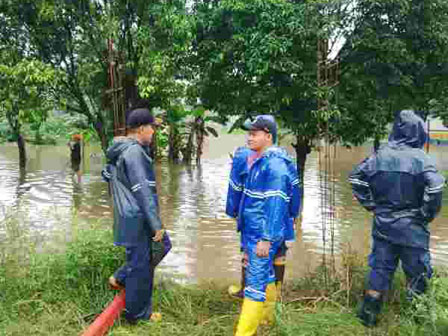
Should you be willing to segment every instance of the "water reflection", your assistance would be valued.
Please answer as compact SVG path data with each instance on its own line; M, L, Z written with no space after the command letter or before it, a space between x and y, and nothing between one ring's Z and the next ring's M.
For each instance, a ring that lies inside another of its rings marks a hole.
M111 205L107 184L101 181L100 172L104 163L99 148L86 146L82 165L83 177L81 183L76 182L71 169L69 151L66 146L27 146L30 156L27 173L18 171L16 146L1 146L0 156L0 263L8 256L25 257L27 244L31 241L43 248L50 244L63 250L66 242L72 240L75 224L79 228L91 219L100 220L104 228L112 228L112 216ZM230 163L228 153L244 141L244 136L225 135L219 139L211 139L205 149L205 158L200 166L173 165L163 161L155 167L158 185L161 218L171 236L174 247L162 267L163 272L181 276L189 280L238 278L240 273L239 237L235 230L235 223L224 214L225 201ZM336 253L340 251L342 243L348 242L354 250L367 254L369 247L371 216L352 199L350 186L346 181L351 168L371 152L369 147L350 150L338 148L335 164L335 207L322 209L320 197L323 191L319 178L320 170L318 153L314 152L309 157L305 173L305 198L302 224L298 229L296 242L290 252L287 273L287 277L297 277L314 268L320 262L323 249L322 228L322 216L332 212L335 216L334 239ZM433 237L431 247L435 262L440 264L448 261L448 193L445 194L443 214L431 225ZM440 168L448 169L447 148L431 147L431 153ZM328 252L332 232L326 230L326 247Z

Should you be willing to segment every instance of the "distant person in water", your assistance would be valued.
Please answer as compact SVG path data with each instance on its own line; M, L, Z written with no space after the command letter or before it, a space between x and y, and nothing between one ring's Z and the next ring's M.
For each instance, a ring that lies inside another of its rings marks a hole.
M425 291L428 279L432 276L429 247L430 233L429 224L437 215L441 208L442 194L444 179L437 171L432 161L422 149L428 138L423 120L412 110L404 110L397 114L388 143L357 166L350 175L349 179L355 197L366 210L373 212L372 249L369 259L370 273L363 303L358 315L364 325L373 327L377 322L377 317L380 312L384 295L389 289L394 273L400 261L407 278L408 300Z
M82 136L79 134L76 134L72 135L71 140L68 144L71 154L71 167L74 173L77 177L78 183L82 182L81 181L81 173L80 166L82 157L81 156L81 148Z

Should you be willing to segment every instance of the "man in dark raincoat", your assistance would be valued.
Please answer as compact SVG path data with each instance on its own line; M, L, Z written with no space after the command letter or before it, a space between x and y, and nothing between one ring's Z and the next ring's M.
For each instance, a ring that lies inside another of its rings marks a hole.
M440 211L444 179L437 171L433 163L422 149L427 139L423 121L414 111L404 110L397 114L388 143L354 169L349 178L355 196L363 207L374 214L372 231L373 241L372 251L369 257L370 272L368 286L361 309L358 315L365 326L374 326L381 309L381 300L384 292L388 290L399 260L406 275L408 296L410 300L414 295L424 293L427 281L431 277L432 271L430 262L429 243L430 237L429 224Z
M233 213L238 219L238 223L242 236L242 246L247 257L247 264L245 275L244 299L241 313L236 332L236 336L248 336L255 335L259 324L264 320L269 321L273 320L273 308L277 297L276 292L274 265L274 259L278 250L285 240L290 223L290 219L297 216L300 208L300 197L299 182L295 163L286 154L284 150L273 145L277 134L277 128L274 118L269 115L258 115L254 121L247 121L243 128L248 131L248 146L253 152L247 158L248 172L241 187L243 192L240 200L234 204L239 204L238 214Z
M155 177L149 152L149 145L155 130L155 119L147 108L137 108L130 111L127 118L128 136L116 139L107 152L109 163L103 171L103 177L110 182L114 204L114 244L126 247L126 264L117 270L109 280L110 285L117 289L126 288L126 319L131 322L141 319L159 320L161 316L152 312L152 291L154 271L154 267L151 261L151 240L160 242L164 236L159 216Z

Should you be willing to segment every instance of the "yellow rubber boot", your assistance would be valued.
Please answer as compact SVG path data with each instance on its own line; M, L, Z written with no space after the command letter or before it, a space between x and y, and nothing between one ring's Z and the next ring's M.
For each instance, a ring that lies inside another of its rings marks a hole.
M274 282L269 284L268 285L266 289L266 300L264 303L264 307L263 318L261 322L261 324L267 325L268 324L273 324L275 319L275 307L277 299L277 288L275 283Z
M263 317L264 307L264 302L258 302L245 298L243 304L241 313L236 331L235 336L251 336L256 335L258 325Z

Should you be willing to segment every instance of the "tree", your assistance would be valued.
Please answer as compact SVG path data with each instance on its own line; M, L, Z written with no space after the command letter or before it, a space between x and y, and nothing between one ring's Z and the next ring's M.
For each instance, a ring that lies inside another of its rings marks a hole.
M195 60L197 69L200 75L195 78L201 100L207 108L215 111L224 118L233 115L241 116L234 126L238 127L245 118L256 113L271 113L276 114L284 126L288 127L297 137L296 150L299 168L303 169L312 141L322 134L321 117L316 113L319 94L317 86L317 41L327 36L317 5L300 2L295 3L286 1L271 0L269 1L222 1L218 3L200 2L196 3L196 39L192 56Z
M448 30L448 2L440 0L429 1L417 0L389 0L383 1L359 0L353 8L353 30L347 37L346 43L340 52L341 68L341 84L338 89L338 106L341 110L342 117L338 126L338 131L349 142L359 144L372 134L377 140L384 135L387 123L393 120L394 112L406 108L411 108L422 111L426 115L432 113L443 117L446 110L443 101L448 88L447 84L448 66L447 60L448 46L447 34ZM353 130L353 125L357 125L355 133Z
M11 128L17 140L19 152L19 161L21 169L26 167L26 156L25 141L21 133L22 122L39 119L44 119L48 110L54 107L49 98L48 87L54 80L55 75L54 70L37 60L24 58L20 59L16 54L14 58L11 53L1 55L2 63L0 66L0 113L6 117Z
M0 10L1 15L6 18L11 30L20 31L22 40L26 47L26 52L61 74L58 83L50 88L53 96L63 102L67 110L73 113L79 113L87 116L90 123L95 126L103 147L107 147L107 138L110 120L110 114L102 108L102 96L107 84L107 69L104 59L104 52L106 48L105 32L110 25L105 16L104 8L93 2L87 1L77 1L69 2L60 0L52 2L43 0L37 1L3 1ZM3 39L8 38L4 34Z
M172 6L161 1L128 0L96 2L87 0L67 1L62 0L52 1L43 0L33 1L11 1L5 0L0 7L0 17L7 22L9 28L4 31L3 38L7 39L9 30L21 31L21 36L28 53L63 73L59 86L53 88L54 95L65 102L68 111L85 115L98 133L103 149L107 149L108 141L112 135L112 125L113 115L108 92L108 43L113 42L119 57L125 63L119 66L126 67L124 71L130 79L128 94L135 99L139 97L135 83L139 77L140 67L148 64L145 58L150 58L153 63L164 64L168 61L164 54L157 60L144 46L143 41L153 43L158 46L169 45L173 31L172 27L162 25L168 22L169 10ZM152 106L166 107L165 93L177 94L170 81L160 81L156 75L149 78L153 81L147 85L146 77L142 74L141 85ZM145 41L144 31L150 32L155 37ZM172 78L170 73L161 78ZM169 3L179 5L181 1Z

